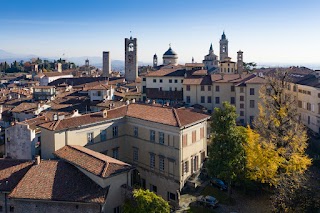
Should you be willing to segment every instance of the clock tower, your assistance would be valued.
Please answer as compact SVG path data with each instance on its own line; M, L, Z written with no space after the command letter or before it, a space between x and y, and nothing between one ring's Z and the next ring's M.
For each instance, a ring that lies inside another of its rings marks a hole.
M138 72L137 53L137 38L133 38L131 37L129 38L125 38L125 77L126 81L131 82L135 81L138 76Z
M223 33L220 40L220 62L224 61L228 56L228 41L224 32Z

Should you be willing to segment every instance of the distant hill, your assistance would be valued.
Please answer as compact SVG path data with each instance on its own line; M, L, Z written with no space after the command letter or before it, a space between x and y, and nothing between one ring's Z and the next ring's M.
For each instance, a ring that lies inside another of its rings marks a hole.
M28 61L32 58L36 58L38 57L42 59L52 60L56 60L60 57L53 58L43 57L35 55L29 54L31 55L26 55L11 53L4 50L0 49L0 62L6 61L9 63L11 63L16 60L17 61ZM85 56L81 56L83 57L73 57L67 58L67 60L74 63L79 66L81 66L85 64L85 60L88 59L90 64L98 68L102 68L102 57L94 56L95 57L89 56L91 57ZM111 66L113 70L118 71L123 71L124 69L124 61L122 60L111 60ZM151 65L151 63L138 62L139 66L147 65Z
M25 60L23 61L30 60L32 58L38 57L35 55L31 55L33 54L28 55L22 54L17 54L5 51L5 50L0 49L0 62L4 61L8 61L6 62L11 63L16 60L17 61Z

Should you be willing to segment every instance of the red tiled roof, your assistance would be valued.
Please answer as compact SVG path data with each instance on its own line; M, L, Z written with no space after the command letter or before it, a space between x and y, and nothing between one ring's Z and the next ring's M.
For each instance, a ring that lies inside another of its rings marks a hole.
M33 163L32 161L21 160L9 159L0 159L0 191L8 192L12 191L27 172L31 167Z
M42 160L40 164L32 167L26 174L12 192L8 198L19 199L45 200L54 201L76 202L87 203L94 203L101 204L105 202L106 196L108 190L107 188L103 189L75 167L68 163L63 161L48 160L50 161Z
M16 113L23 112L29 110L37 109L38 105L37 103L30 103L24 102L20 104L11 110L13 111L11 112L18 112Z
M258 84L262 84L266 83L266 80L264 78L257 76L256 76L244 82L247 83Z
M211 77L209 76L202 76L204 77L198 76L191 76L193 77L186 78L184 79L183 84L186 85L212 85Z
M65 160L70 163L83 169L99 177L106 178L115 174L120 173L129 169L132 169L131 165L130 165L118 160L97 152L91 150L81 146L73 145L68 145L58 150L54 154L59 158Z
M204 69L200 69L202 70L197 70L192 72L192 75L195 76L200 76L198 75L203 76L204 76L208 74L208 71Z
M175 110L177 118L179 119L180 127L183 126L189 125L193 123L197 122L200 120L209 119L210 117L210 116L200 113L195 112L191 109L185 108L180 108Z
M40 125L40 127L51 130L61 130L69 128L77 127L79 126L102 121L107 120L124 117L126 112L127 106L123 106L115 109L108 110L107 118L104 118L102 112L92 113L76 117L64 118L66 119L54 121Z
M211 77L212 82L218 82L216 83L224 82L228 82L237 83L242 81L248 78L248 77L252 77L256 75L252 74L212 74Z
M128 107L127 116L150 121L167 125L181 127L191 124L200 120L206 119L210 117L209 116L204 114L194 112L189 109L176 109L168 107L156 106L140 104L129 104Z
M107 90L111 88L111 85L108 85L100 84L98 85L97 85L93 87L86 89L89 90Z
M144 76L151 77L155 77L170 76L183 77L185 73L185 69L181 69L181 67L175 67L171 68L163 68L159 70L150 72Z
M56 131L71 128L77 127L83 125L104 121L117 118L121 118L126 116L140 119L163 124L173 126L180 127L205 119L210 118L207 115L195 112L191 110L187 109L176 109L169 107L164 107L155 105L139 104L131 104L112 109L107 111L107 117L103 118L102 112L93 113L87 114L81 116L68 118L62 120L54 121L46 123L40 125L40 127L51 130ZM175 111L182 112L177 115Z
M20 124L24 124L29 125L30 130L31 129L35 129L41 124L45 123L50 122L50 118L46 116L40 116L35 118L29 119L21 122L17 122Z

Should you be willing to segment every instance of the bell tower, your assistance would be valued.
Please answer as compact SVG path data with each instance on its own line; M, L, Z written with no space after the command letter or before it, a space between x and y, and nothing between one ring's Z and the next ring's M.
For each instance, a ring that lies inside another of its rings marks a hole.
M226 57L228 57L228 39L227 41L226 36L224 32L223 33L220 40L220 62L225 60Z
M137 38L133 38L132 37L128 38L125 38L125 77L126 81L135 81L138 76L138 72L137 53Z
M237 53L237 72L240 74L242 74L243 70L243 53L240 49Z
M158 59L156 54L154 54L153 59L153 67L156 68L157 66Z

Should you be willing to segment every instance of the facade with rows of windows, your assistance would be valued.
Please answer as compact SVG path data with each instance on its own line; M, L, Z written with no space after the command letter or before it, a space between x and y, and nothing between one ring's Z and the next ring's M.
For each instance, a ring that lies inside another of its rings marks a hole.
M264 79L253 74L213 74L200 77L196 77L192 76L184 79L184 102L191 106L196 104L200 104L207 109L208 113L212 113L215 107L222 107L222 103L226 101L236 106L237 114L239 115L238 122L242 124L251 124L254 118L254 116L258 114L259 90L264 81Z
M111 110L105 111L106 114L104 118L101 112L93 113L73 118L70 118L45 124L41 126L41 135L43 143L41 148L42 158L47 159L53 158L52 153L58 149L66 145L80 145L99 152L128 163L129 163L137 168L132 173L132 185L137 184L156 193L173 204L179 204L180 192L191 175L200 169L204 160L207 155L207 121L210 116L194 112L188 109L176 109L150 104L130 104Z

